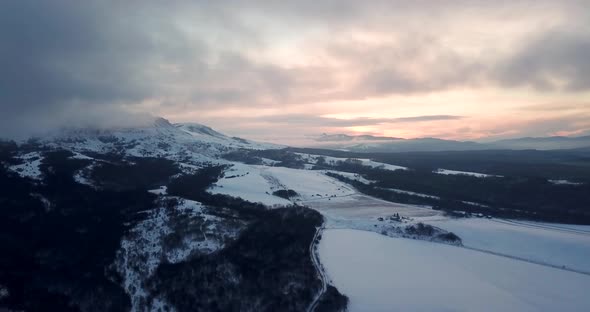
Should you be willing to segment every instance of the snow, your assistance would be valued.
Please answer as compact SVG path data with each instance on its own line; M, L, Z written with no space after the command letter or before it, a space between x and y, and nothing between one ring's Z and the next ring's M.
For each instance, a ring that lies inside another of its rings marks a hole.
M432 195L430 195L422 193L413 192L399 189L391 188L382 188L385 190L389 190L398 193L412 195L425 198L438 199L440 199L440 197Z
M444 169L438 169L432 172L447 175L466 175L480 178L493 177L497 177L497 175L492 175L480 173L464 171L460 171Z
M182 162L189 159L192 165L200 166L208 164L221 164L227 162L218 158L220 155L240 149L274 149L282 147L274 144L261 143L228 137L205 126L194 124L170 124L166 119L158 118L147 124L133 128L103 129L63 129L58 132L50 133L41 139L41 142L52 148L61 148L69 150L76 154L72 158L89 159L83 154L88 152L107 153L124 151L127 156L146 157L162 157Z
M39 152L32 152L16 157L23 161L23 164L15 165L8 167L8 169L18 174L22 177L29 178L37 180L41 180L42 174L39 167L43 159L43 158Z
M147 212L147 217L130 231L130 234L121 241L121 247L118 251L115 263L118 271L123 276L123 287L131 297L132 311L144 311L140 307L149 302L149 294L143 287L145 281L152 276L157 268L163 260L169 263L177 263L185 260L193 254L209 254L223 248L224 240L237 238L239 229L223 229L215 225L221 222L218 217L204 213L202 203L176 198L182 201L174 209L178 212L185 213L187 218L201 221L201 226L198 233L189 232L182 238L182 242L178 246L166 247L165 240L168 235L178 230L170 216L170 209L163 207ZM166 304L161 298L153 298L151 311L155 311Z
M234 163L233 167L225 172L225 177L219 180L216 185L209 189L209 192L215 194L225 194L230 196L239 197L248 201L261 203L268 206L283 205L289 205L292 203L288 200L271 194L275 191L282 188L278 185L270 180L268 175L264 175L264 166L247 165L239 163Z
M577 226L571 229L566 225L532 222L524 222L509 220L493 219L467 218L465 219L453 219L428 222L430 224L455 233L462 238L464 246L477 249L515 257L552 265L590 273L590 226Z
M244 199L249 201L262 203L268 206L285 205L293 204L292 201L272 195L273 191L288 189L296 191L299 195L294 201L299 202L304 202L310 200L315 200L336 201L341 198L353 195L357 193L353 188L337 180L326 175L321 171L303 170L280 167L272 167L234 163L233 167L225 172L225 177L219 180L214 187L210 188L209 192L216 194L224 194Z
M369 159L361 158L342 158L327 156L318 155L302 153L295 153L300 156L301 156L303 160L311 164L316 164L319 158L322 157L325 159L326 163L331 165L335 165L339 162L343 162L351 159L355 160L360 161L361 165L370 167L375 168L379 168L392 171L397 170L407 170L406 167L388 164L374 161Z
M74 180L78 183L94 187L94 185L92 182L90 177L93 170L96 165L96 163L92 163L92 164L75 172L73 176Z
M556 180L547 180L551 183L557 185L582 185L583 183L568 181L570 180L558 179Z
M320 258L332 283L343 293L349 297L349 311L528 311L590 311L590 299L586 293L590 283L590 276L497 256L457 247L415 240L392 238L369 232L344 229L329 229L324 231L319 246Z
M261 157L263 158L260 158L262 162L262 165L269 166L273 166L281 162L274 160Z
M365 178L361 175L357 173L344 172L340 171L332 170L321 170L322 173L331 173L340 175L352 180L360 182L364 184L370 184L376 182L376 181L369 180Z
M90 160L94 160L94 158L90 157L87 156L77 152L72 152L75 154L69 158L73 159Z
M156 195L167 195L167 186L160 186L160 187L156 189L148 190L148 192L149 192Z
M299 200L302 201L317 199L330 200L336 200L339 198L353 195L357 193L353 188L319 171L301 170L282 167L260 167L260 170L266 175L275 179L278 184L287 189L291 189L295 191L299 194Z
M0 284L0 300L1 300L8 297L10 294L8 288Z

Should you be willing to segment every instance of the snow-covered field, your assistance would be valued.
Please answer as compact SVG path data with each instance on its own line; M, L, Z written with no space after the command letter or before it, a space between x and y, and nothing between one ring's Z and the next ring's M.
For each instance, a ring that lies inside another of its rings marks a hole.
M556 185L581 185L584 183L574 182L567 180L560 179L556 180L550 179L549 182Z
M299 195L294 201L299 202L303 202L316 199L330 201L355 194L355 190L343 183L326 175L322 171L301 170L282 167L272 167L253 165L248 165L235 163L233 167L226 172L224 178L219 180L216 185L208 191L212 193L219 193L242 198L249 201L262 203L269 206L280 205L288 205L294 202L272 195L273 191L289 189L295 190Z
M590 284L590 276L479 252L458 247L415 240L392 238L370 232L345 229L330 229L324 231L319 247L320 258L328 276L336 287L350 299L349 311L545 311L590 311L590 298L587 294Z
M375 182L377 181L372 181L365 178L360 174L356 173L345 172L333 170L321 170L322 173L331 173L340 175L352 180L360 182L366 184L370 184Z
M18 165L9 166L9 170L13 171L17 173L22 177L25 177L37 180L41 179L41 172L39 167L43 159L43 158L39 152L33 152L22 155L18 158L24 162Z
M388 217L394 214L398 214L403 217L426 219L435 217L442 218L440 211L433 210L429 207L389 202L372 197L360 194L355 194L335 200L331 201L317 199L304 202L304 204L319 211L327 217L329 221L345 221L356 222L365 220L369 220L374 223L380 217Z
M447 175L467 175L482 178L489 177L493 177L496 175L491 175L487 174L472 172L443 169L438 169L433 172L435 173Z
M307 162L311 164L316 164L320 158L323 158L327 164L335 165L339 162L345 162L351 158L342 158L327 156L317 155L302 153L295 153ZM375 168L380 168L393 171L396 170L407 170L407 167L400 166L383 163L374 161L369 159L361 158L352 158L354 160L360 162L361 165L370 167Z
M269 180L268 176L263 173L265 166L258 166L235 163L234 166L225 172L225 177L219 180L214 187L210 188L209 191L214 194L224 194L241 198L248 201L262 203L268 206L281 205L288 205L292 203L289 200L272 195L273 192L280 189L281 186Z
M462 238L464 246L552 265L590 273L590 226L575 226L555 224L494 219L467 218L469 219L453 219L427 222L430 224L455 233Z
M267 167L262 169L263 174L274 177L286 188L295 190L300 195L299 200L304 201L316 199L331 200L335 198L352 195L358 192L346 184L326 175L319 171L300 170L282 167Z

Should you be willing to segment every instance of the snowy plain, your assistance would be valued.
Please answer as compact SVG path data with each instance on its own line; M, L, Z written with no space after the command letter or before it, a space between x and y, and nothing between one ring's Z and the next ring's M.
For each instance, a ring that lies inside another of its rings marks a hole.
M249 201L262 203L269 206L294 204L292 201L272 195L273 191L290 189L294 190L300 195L293 201L300 202L317 199L328 200L336 200L339 198L353 195L357 193L353 188L337 180L326 175L322 171L303 170L280 167L273 167L254 165L248 165L236 163L225 173L225 177L219 180L214 187L210 188L209 192L216 194L219 193L242 198Z
M477 249L530 260L538 262L590 273L590 226L576 226L534 222L527 222L510 220L494 219L466 218L462 219L443 219L427 223L455 233L462 238L464 246Z
M415 240L392 238L370 232L346 229L329 229L324 231L319 247L320 260L333 284L350 299L349 311L528 311L590 311L590 298L587 294L590 284L590 276L447 245Z
M339 162L344 162L352 158L347 158L343 158L328 156L309 154L303 153L295 153L298 155L304 160L311 164L316 164L321 157L328 164L335 165ZM366 158L353 158L351 159L359 162L361 165L373 168L380 168L391 171L398 170L407 170L408 168L406 167L379 162L374 161Z
M438 169L432 172L435 172L433 173L448 175L465 175L482 178L491 177L493 177L497 175L492 175L481 173L474 172L462 171L443 169Z

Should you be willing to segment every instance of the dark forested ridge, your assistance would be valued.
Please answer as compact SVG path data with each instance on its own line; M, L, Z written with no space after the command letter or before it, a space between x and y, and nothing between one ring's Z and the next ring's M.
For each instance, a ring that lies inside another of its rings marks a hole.
M320 281L316 274L309 252L309 243L313 238L316 230L322 223L322 216L314 210L302 207L267 210L241 234L239 238L221 251L210 255L199 257L183 263L162 265L158 270L151 283L154 293L163 295L179 311L304 311L320 288ZM341 300L342 294L330 300Z
M310 259L309 248L316 229L324 220L318 212L304 207L289 207L269 211L263 205L224 195L207 193L206 189L224 174L225 167L207 167L192 173L181 173L173 161L158 158L126 157L119 155L92 155L94 159L78 158L68 151L4 143L0 148L0 279L0 308L18 311L128 311L131 307L130 297L122 286L123 278L113 265L123 237L151 211L158 207L160 199L147 190L167 184L170 196L197 200L206 205L208 212L218 217L246 221L248 225L235 240L216 252L206 256L190 257L184 262L163 265L149 281L153 295L160 295L169 300L171 305L179 311L300 311L305 309L319 289L320 282ZM22 154L35 151L41 161L39 179L23 177L6 167L24 162L15 155ZM328 294L324 299L332 311L342 310L347 298L336 291ZM87 168L91 185L81 184L73 176ZM171 239L183 233L179 228ZM168 204L176 205L179 201L171 200ZM184 214L177 214L174 218L182 218Z
M70 159L71 153L64 151L46 152L41 168L43 179L42 183L23 178L0 167L0 253L2 257L0 264L0 284L7 288L9 295L0 301L2 306L17 310L34 311L126 311L129 307L129 299L119 284L120 276L110 268L122 236L136 221L136 212L151 209L154 205L155 196L145 191L135 190L116 191L103 189L99 190L75 182L72 177L74 171L82 167L87 161Z

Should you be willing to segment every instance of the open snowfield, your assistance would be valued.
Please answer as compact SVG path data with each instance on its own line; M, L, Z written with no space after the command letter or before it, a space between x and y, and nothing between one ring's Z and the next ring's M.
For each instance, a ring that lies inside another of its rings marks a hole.
M9 169L19 174L20 176L37 180L41 179L41 171L39 167L43 159L40 153L36 152L32 152L23 155L19 157L23 162L22 164L10 166Z
M242 198L249 201L262 203L269 206L278 205L288 205L293 203L291 201L272 195L273 192L278 190L289 189L295 190L299 195L294 201L305 202L311 200L317 200L336 201L340 198L350 196L357 193L353 188L335 179L325 175L323 172L317 171L295 169L280 167L272 167L235 163L233 167L225 173L225 177L217 182L215 187L208 190L212 193L219 193Z
M351 158L342 158L327 156L317 155L302 153L295 153L303 158L306 161L311 164L316 164L319 158L324 158L325 162L331 165L335 165L339 162L344 162ZM358 161L364 166L375 168L380 168L391 171L398 170L407 170L407 167L400 166L383 163L364 158L352 158Z
M336 287L350 299L349 311L522 311L590 311L590 297L588 291L590 284L590 276L447 245L415 240L392 238L370 232L345 229L330 229L324 231L319 247L320 258L328 276Z
M280 188L263 173L265 167L261 166L247 165L234 162L234 166L225 173L225 177L219 180L214 187L210 188L209 191L214 194L224 194L241 198L248 201L262 203L268 206L281 205L288 205L292 203L288 200L272 195L272 193Z
M481 173L462 171L460 171L444 169L438 169L433 172L435 173L447 175L467 175L482 178L489 177L493 177L496 175L492 175Z
M439 216L441 213L428 207L389 202L365 195L359 193L333 200L317 199L305 201L304 204L321 212L325 215L332 218L342 218L354 220L367 219L375 220L379 217L387 217L397 213L401 216L411 218L425 218Z
M265 167L262 174L276 178L281 185L286 188L295 190L300 195L298 200L307 201L316 199L333 200L339 197L349 196L358 193L352 187L333 178L325 175L322 171L301 170L282 167Z
M468 218L469 219L452 219L426 222L430 224L455 233L462 238L464 246L529 260L586 272L590 273L590 226L577 226L547 223L512 221L513 220Z

